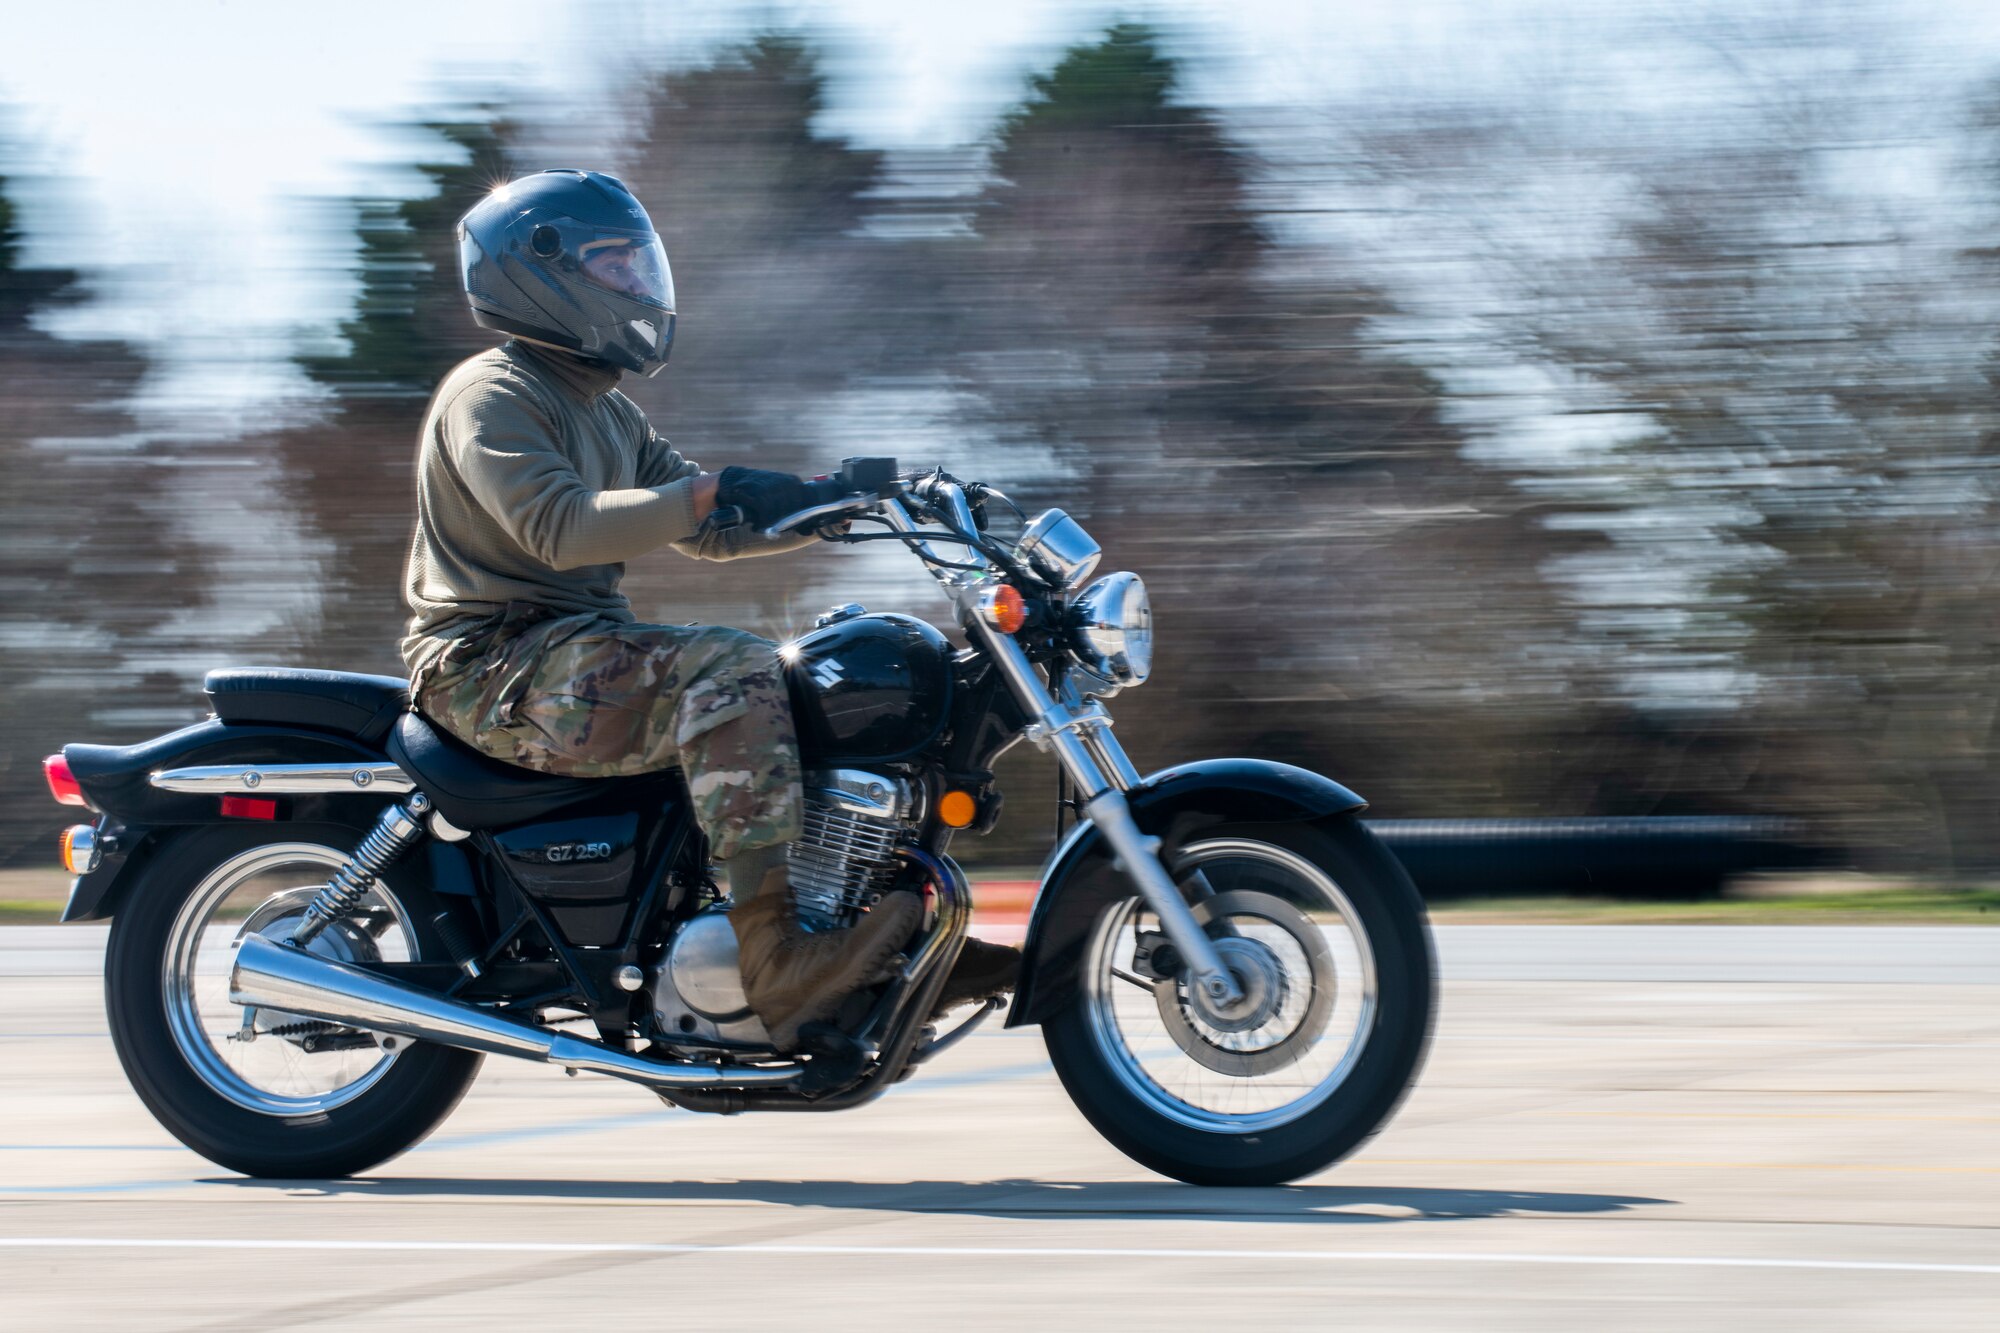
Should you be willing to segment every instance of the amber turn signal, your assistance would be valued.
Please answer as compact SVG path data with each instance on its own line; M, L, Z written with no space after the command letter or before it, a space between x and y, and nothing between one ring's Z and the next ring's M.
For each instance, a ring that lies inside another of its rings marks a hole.
M79 824L66 829L61 836L61 852L63 864L71 875L87 875L96 868L100 859L100 850L96 838L96 831L91 824Z
M960 790L951 790L944 793L938 804L938 815L941 822L954 829L967 827L973 823L977 815L977 803L970 793Z
M980 599L980 611L986 621L1001 632L1010 635L1019 631L1026 623L1027 611L1025 600L1019 592L1010 585L998 584L985 590Z

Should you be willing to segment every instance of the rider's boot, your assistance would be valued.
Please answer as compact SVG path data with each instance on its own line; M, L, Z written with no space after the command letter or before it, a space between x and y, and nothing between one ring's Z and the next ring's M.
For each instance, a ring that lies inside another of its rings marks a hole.
M754 897L732 909L728 918L738 940L739 965L745 997L781 1053L795 1049L801 1025L831 1018L841 1001L860 988L888 978L893 961L918 924L922 914L922 897L906 890L886 894L851 928L807 933L801 926L787 876L782 868L771 870Z
M1023 955L1018 948L991 943L968 936L934 1008L934 1018L959 1005L979 1001L1010 992L1016 988Z

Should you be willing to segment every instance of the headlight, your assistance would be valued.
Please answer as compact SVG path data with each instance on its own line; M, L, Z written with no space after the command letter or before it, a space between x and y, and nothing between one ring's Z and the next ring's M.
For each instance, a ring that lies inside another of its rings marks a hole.
M1091 692L1104 694L1145 682L1151 670L1152 630L1150 604L1143 581L1134 573L1120 572L1105 576L1090 585L1074 600L1066 619L1069 643L1084 669L1108 684L1109 690Z

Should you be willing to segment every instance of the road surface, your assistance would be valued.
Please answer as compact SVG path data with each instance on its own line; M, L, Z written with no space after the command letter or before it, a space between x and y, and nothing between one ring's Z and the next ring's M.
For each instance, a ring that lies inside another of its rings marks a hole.
M125 1083L103 1028L96 927L0 928L0 1274L8 1328L151 1329L486 1327L1449 1329L2000 1328L2000 930L1970 927L1460 927L1439 931L1445 987L1431 1060L1416 1092L1386 1132L1352 1160L1295 1188L1202 1191L1152 1177L1104 1145L1067 1104L1033 1032L979 1034L875 1106L845 1115L717 1118L663 1110L638 1088L490 1058L469 1099L431 1141L364 1180L272 1184L235 1178L181 1148L153 1123Z

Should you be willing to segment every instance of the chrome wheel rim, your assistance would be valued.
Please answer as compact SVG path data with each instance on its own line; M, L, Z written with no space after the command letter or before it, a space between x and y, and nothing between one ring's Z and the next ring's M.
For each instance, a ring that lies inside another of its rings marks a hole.
M237 943L250 930L276 940L287 940L311 899L349 853L316 843L285 843L257 847L228 858L210 871L185 901L168 934L161 973L165 1014L176 1048L203 1083L226 1100L257 1113L287 1118L322 1114L361 1096L384 1076L400 1054L356 1037L352 1030L234 1004L227 998ZM315 937L308 951L345 962L410 961L418 954L406 909L380 883L357 903L349 916Z
M1139 898L1130 899L1101 913L1084 956L1083 994L1092 1039L1106 1065L1125 1089L1158 1114L1196 1130L1236 1134L1264 1132L1298 1120L1331 1098L1353 1072L1374 1030L1378 1004L1375 958L1365 929L1351 901L1328 872L1287 848L1250 839L1214 839L1187 845L1171 868L1182 884L1196 877L1216 891L1196 907L1198 918L1216 915L1210 935L1241 941L1222 952L1258 972L1244 979L1268 990L1273 965L1289 995L1279 994L1249 1030L1208 1023L1177 981L1153 979L1132 970L1139 935L1159 928ZM1254 904L1267 897L1281 899L1290 914Z

